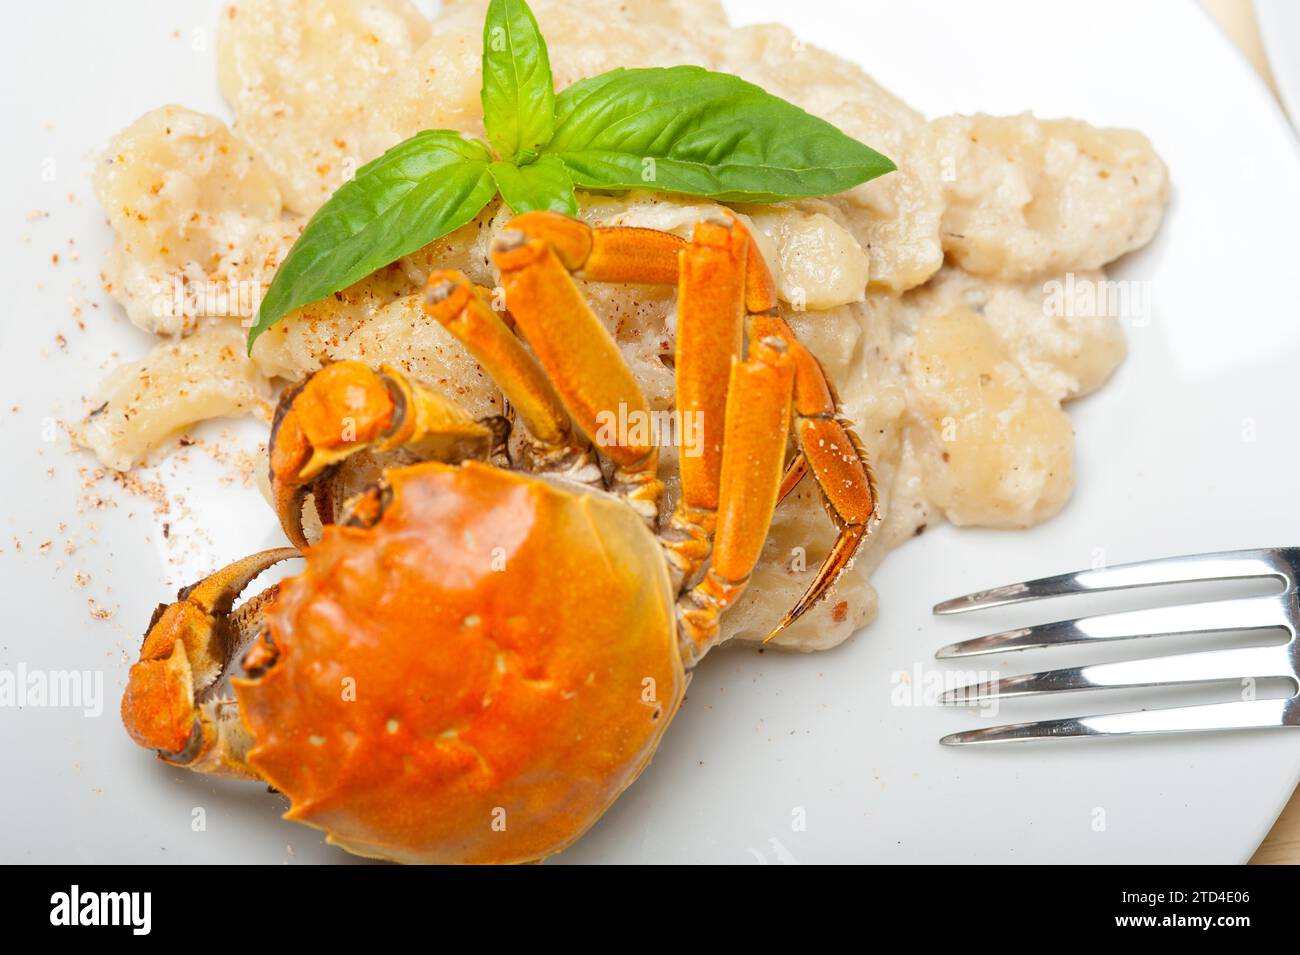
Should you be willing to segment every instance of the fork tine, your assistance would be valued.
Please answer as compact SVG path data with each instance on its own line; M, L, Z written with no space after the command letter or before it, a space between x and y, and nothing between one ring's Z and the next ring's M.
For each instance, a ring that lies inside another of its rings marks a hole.
M1046 647L1130 639L1139 637L1281 628L1293 632L1286 598L1278 594L1105 614L1007 630L945 646L935 653L937 659L947 659Z
M992 698L1016 697L1065 691L1221 682L1253 678L1296 678L1290 645L1282 645L1196 652L1130 661L1057 669L1008 677L995 681L954 688L941 694L940 702L946 704L969 704Z
M941 738L940 743L950 746L987 743L1084 737L1099 737L1265 728L1300 725L1300 707L1295 699L1285 700L1272 699L1148 710L1094 716L1020 723L952 734Z
M932 608L935 614L952 614L1016 603L1039 598L1087 592L1097 592L1163 584L1263 577L1274 577L1290 584L1290 567L1284 553L1277 549L1256 549L1177 557L1137 562L1037 579L976 592L939 603Z

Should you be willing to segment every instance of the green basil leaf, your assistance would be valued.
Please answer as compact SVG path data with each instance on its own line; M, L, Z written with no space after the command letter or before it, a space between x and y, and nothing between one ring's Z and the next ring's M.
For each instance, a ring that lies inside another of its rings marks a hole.
M504 201L517 214L542 209L576 216L578 209L572 179L562 162L554 156L544 156L534 163L520 167L504 162L493 162L490 170Z
M491 0L484 23L481 96L488 141L500 158L525 163L535 158L539 150L550 140L554 127L555 94L546 44L531 10L523 0Z
M257 321L248 333L249 351L259 335L293 309L324 298L472 220L495 195L496 187L488 169L492 157L483 143L467 140L454 131L434 130L418 133L362 167L315 213L279 267L259 309Z
M665 68L619 69L576 83L557 94L555 132L544 152L562 159L578 187L613 189L639 188L701 196L729 202L770 202L782 199L836 194L895 169L893 162L828 123L738 77L690 66Z

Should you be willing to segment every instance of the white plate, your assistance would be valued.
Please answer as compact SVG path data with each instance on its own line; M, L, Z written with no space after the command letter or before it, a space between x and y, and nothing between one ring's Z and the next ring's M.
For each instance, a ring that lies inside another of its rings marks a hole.
M790 20L805 38L860 61L888 87L925 112L1028 110L1144 129L1171 166L1176 198L1156 243L1124 264L1118 277L1152 282L1154 320L1130 331L1131 356L1108 387L1076 408L1079 490L1062 516L1027 534L936 529L891 556L877 577L884 611L870 630L832 653L806 656L720 651L698 669L688 703L647 774L563 861L1240 862L1248 858L1300 777L1300 732L970 750L940 748L939 736L983 721L966 711L900 704L897 673L927 674L938 645L1069 607L938 621L927 610L936 601L971 589L1090 564L1212 549L1300 542L1300 475L1291 397L1300 341L1294 294L1295 223L1300 220L1300 155L1276 105L1197 7L1184 2L760 2L730 4L739 21ZM97 288L96 274L110 234L86 184L88 161L113 132L165 101L226 115L215 85L212 34L217 3L32 4L6 38L0 71L5 148L0 154L5 314L0 329L0 433L5 453L0 579L4 595L0 669L103 669L106 711L96 719L58 708L0 709L5 784L0 787L0 860L343 861L314 831L278 820L279 802L260 787L202 778L159 765L128 741L115 715L124 675L154 603L200 571L275 542L274 524L254 488L219 483L223 470L195 448L162 468L192 513L153 514L149 499L118 493L119 506L77 514L88 457L42 439L45 420L79 417L82 396L118 353L134 357L146 344ZM1004 704L999 718L1103 711L1133 702L1078 695L1067 702ZM1042 655L990 661L1006 673L1043 663ZM88 598L115 612L107 622L90 616ZM86 329L77 328L69 298L81 300Z
M1291 0L1255 0L1256 16L1270 67L1280 94L1294 123L1300 125L1300 5Z

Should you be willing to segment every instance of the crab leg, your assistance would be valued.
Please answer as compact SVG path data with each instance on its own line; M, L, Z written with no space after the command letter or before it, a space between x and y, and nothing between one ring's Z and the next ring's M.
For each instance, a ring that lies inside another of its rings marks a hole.
M732 362L727 401L717 528L711 563L700 582L677 602L683 661L689 668L717 642L720 615L743 593L766 540L782 477L790 423L790 405L795 369L785 342L780 337L768 337L751 342L746 360Z
M778 303L772 276L747 229L732 212L695 225L690 243L682 255L678 287L678 322L675 363L677 404L682 415L697 414L701 423L702 453L693 456L685 449L679 461L683 490L665 531L665 549L681 580L689 582L708 557L716 522L721 478L723 435L728 393L728 369L733 357L740 353L747 316L776 314Z
M556 215L557 222L543 214L531 213L516 218L495 240L490 253L500 273L510 312L549 376L573 420L615 464L613 488L650 523L657 521L662 485L657 476L658 450L651 433L648 404L610 333L587 304L569 272L589 259L594 249L593 231L582 223ZM573 229L560 229L560 223L571 224Z
M808 472L808 463L801 450L797 450L788 463L783 477L778 497L778 504L784 501L799 485Z
M678 462L682 492L661 537L678 586L690 582L708 558L716 525L722 465L728 385L733 359L741 353L744 329L746 261L750 239L733 217L702 221L694 227L690 243L681 254L678 280L677 325L674 364L677 408L683 422L697 422L698 447L682 446Z
M139 661L131 667L122 703L123 722L136 744L157 750L163 760L204 772L257 778L242 759L250 741L233 701L222 699L198 700L202 692L215 686L240 648L260 629L259 613L275 587L250 600L233 615L230 610L241 591L256 577L276 563L299 555L295 548L268 550L237 561L180 592L177 602L158 608L143 642Z
M282 393L270 436L270 466L273 503L285 533L296 547L307 545L302 523L302 505L308 491L317 491L316 502L323 523L333 521L333 493L323 482L342 461L364 449L385 450L404 446L423 457L444 460L487 457L497 436L489 425L472 419L456 403L387 365L376 372L358 361L339 361L324 366L296 388Z
M508 227L522 231L530 238L543 240L550 244L567 270L584 280L601 282L670 285L678 282L679 256L686 246L685 240L670 233L639 227L591 227L581 221L554 212L536 211L516 216Z
M837 395L816 358L802 345L784 320L774 314L753 317L750 322L750 335L777 337L786 344L794 364L794 430L800 449L782 481L780 498L791 492L805 471L812 471L827 512L840 531L836 541L805 592L765 639L771 640L821 599L849 565L876 518L877 497L874 477L860 439L840 414Z
M444 270L431 273L426 288L424 309L463 343L479 364L499 386L522 419L530 438L530 450L535 464L544 470L563 472L586 483L600 483L601 475L587 444L575 433L568 413L543 371L499 315L488 305L462 272Z

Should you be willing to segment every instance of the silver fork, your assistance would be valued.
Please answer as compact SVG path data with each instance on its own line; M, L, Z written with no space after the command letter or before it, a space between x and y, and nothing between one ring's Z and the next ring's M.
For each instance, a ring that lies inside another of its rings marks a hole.
M1300 547L1226 552L1152 560L1049 577L978 592L936 604L934 614L949 615L1056 596L1185 583L1274 578L1285 586L1281 593L1105 614L1012 629L942 647L935 655L940 660L1028 649L1098 643L1163 635L1196 634L1280 628L1290 634L1287 644L1173 654L1137 660L1049 670L956 688L941 695L942 703L963 705L987 700L1076 690L1208 684L1289 677L1300 691L1300 657L1297 650L1297 632L1300 627ZM1011 724L949 735L940 741L948 745L1081 737L1098 737L1300 726L1300 695L1285 699L1247 700Z

